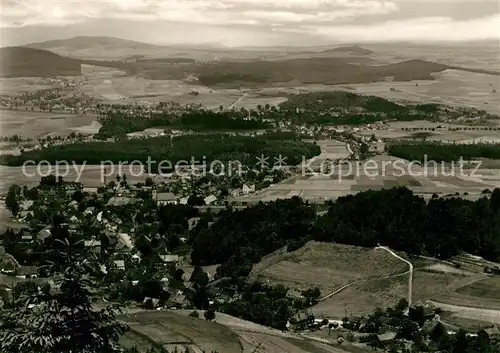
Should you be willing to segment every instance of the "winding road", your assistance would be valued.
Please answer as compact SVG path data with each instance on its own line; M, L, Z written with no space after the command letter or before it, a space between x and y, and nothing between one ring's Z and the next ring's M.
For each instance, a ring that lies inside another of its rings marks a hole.
M395 252L390 249L386 247L380 246L378 246L374 249L380 249L384 250L388 252L393 256L406 263L409 265L409 269L408 294L408 305L410 308L412 301L412 291L413 273L414 269L413 264L409 261L396 254Z

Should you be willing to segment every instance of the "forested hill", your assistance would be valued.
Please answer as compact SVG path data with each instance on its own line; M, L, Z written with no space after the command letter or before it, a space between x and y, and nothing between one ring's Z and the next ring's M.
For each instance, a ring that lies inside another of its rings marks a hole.
M0 49L1 62L0 77L36 77L59 76L81 76L81 60L64 57L45 50L36 49L21 47L6 47Z
M286 245L289 251L300 247L308 241L312 240L368 247L383 245L415 255L424 255L445 259L464 251L495 261L500 261L500 189L496 189L489 199L485 197L475 202L458 198L448 199L433 198L429 203L406 188L395 188L390 190L370 191L339 198L336 202L331 204L327 215L317 218L313 207L296 197L291 199L261 204L238 211L230 209L219 214L215 223L210 226L202 224L192 232L190 240L193 244L192 260L195 265L223 264L218 269L218 276L248 275L253 263L257 262L264 256Z

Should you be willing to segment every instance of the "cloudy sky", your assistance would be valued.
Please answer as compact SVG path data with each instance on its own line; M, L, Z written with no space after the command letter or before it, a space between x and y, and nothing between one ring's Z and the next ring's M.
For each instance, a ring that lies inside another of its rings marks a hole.
M88 35L112 36L158 44L187 43L217 43L229 46L262 45L288 45L323 44L341 42L391 41L400 40L425 41L450 41L500 39L500 4L499 0L313 0L109 0L76 1L72 0L1 0L2 46Z

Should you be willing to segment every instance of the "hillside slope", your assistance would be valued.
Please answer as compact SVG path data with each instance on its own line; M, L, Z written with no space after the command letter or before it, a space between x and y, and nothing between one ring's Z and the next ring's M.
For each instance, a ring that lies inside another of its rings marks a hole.
M209 352L216 351L220 353L253 353L257 352L268 353L347 353L341 347L328 345L310 340L289 332L275 330L221 313L216 313L215 322L209 322L202 318L204 313L200 311L201 319L187 316L189 311L182 310L180 311L141 311L121 317L121 320L130 325L131 331L122 337L121 342L123 346L129 348L137 346L142 353L155 342L160 344L171 351L177 348L180 353L187 349L191 352Z
M25 45L26 48L31 48L48 50L59 55L82 59L105 60L113 60L130 58L132 56L139 55L142 57L165 57L171 55L172 50L166 47L140 42L111 37L89 36L80 36L66 39L55 40Z
M81 64L80 60L63 57L49 51L37 49L21 47L6 47L0 49L1 64L0 73L0 77L27 77L68 76L77 76L81 75Z
M29 44L24 46L30 48L50 50L55 50L59 48L64 48L68 50L81 50L96 46L105 47L109 50L127 48L134 48L138 50L143 50L160 48L162 47L156 45L140 42L112 37L100 36L79 36L71 38L58 40L53 40Z
M351 46L345 46L324 50L323 49L322 53L342 53L356 55L371 55L376 53L372 51L361 47L357 45L353 45Z

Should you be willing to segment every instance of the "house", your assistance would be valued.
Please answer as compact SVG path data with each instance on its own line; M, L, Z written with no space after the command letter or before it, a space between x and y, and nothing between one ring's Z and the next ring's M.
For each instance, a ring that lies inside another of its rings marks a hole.
M82 213L85 215L92 215L94 213L95 209L95 207L89 207Z
M156 298L145 297L143 301L143 306L148 309L155 309L159 304L159 300L160 299Z
M213 195L211 195L204 198L205 205L209 205L217 200L217 197Z
M115 260L114 263L120 271L121 270L125 270L125 261L123 260Z
M34 202L31 200L25 200L21 202L21 209L26 210L30 209Z
M179 202L179 198L174 194L170 192L156 193L155 191L152 196L155 201L156 201L157 205L177 204Z
M50 228L52 227L48 226L47 226L37 234L37 239L42 242L43 241L47 238L51 236L51 232Z
M108 202L107 205L108 206L112 206L116 207L123 206L131 204L134 204L138 201L134 198L124 197L117 196L119 197L111 197Z
M433 318L435 315L435 306L429 303L419 302L410 307L409 309L410 313L414 312L418 310L421 310L424 318L425 320L429 320Z
M301 292L293 289L289 289L286 294L286 297L294 299L303 299L304 297Z
M243 192L244 191L240 188L238 188L231 191L231 196L235 197L241 195Z
M380 334L374 337L378 346L382 346L387 345L394 342L396 338L397 334L398 333L392 332L388 332L384 334Z
M435 319L433 319L429 321L426 321L422 327L421 331L427 335L431 335L439 324L440 323L439 320Z
M90 248L95 252L100 252L101 242L102 241L96 240L85 240L84 242L84 246Z
M485 328L478 332L478 337L489 342L498 343L500 342L500 329L496 326L491 326L493 327Z
M130 250L133 248L133 243L131 238L129 234L125 233L119 233L118 236L118 241L125 249Z
M100 269L103 274L107 274L108 273L107 268L107 266L105 265L100 265Z
M253 192L255 192L255 185L248 185L244 184L242 188L242 191L244 195L247 195Z
M161 260L166 263L177 263L180 259L179 255L160 255Z
M27 242L31 242L33 239L32 235L22 235L21 240Z
M193 217L188 220L188 229L190 230L194 229L197 225L200 219L200 217Z
M168 307L181 308L186 302L186 296L181 292L183 291L178 291L178 292L170 296L170 297L167 301L167 303Z
M263 181L267 182L265 181L272 183L274 181L274 177L271 175L266 175L263 180Z

